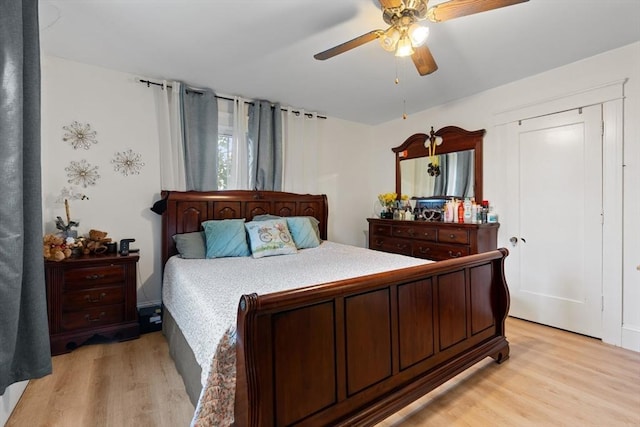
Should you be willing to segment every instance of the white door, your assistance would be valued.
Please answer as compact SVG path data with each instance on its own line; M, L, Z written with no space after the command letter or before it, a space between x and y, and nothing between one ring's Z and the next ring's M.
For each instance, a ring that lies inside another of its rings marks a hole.
M512 297L510 312L513 316L595 337L602 336L602 120L601 105L526 120L508 125L509 178L516 178L508 184L510 221L508 229L511 255L507 259L507 277Z

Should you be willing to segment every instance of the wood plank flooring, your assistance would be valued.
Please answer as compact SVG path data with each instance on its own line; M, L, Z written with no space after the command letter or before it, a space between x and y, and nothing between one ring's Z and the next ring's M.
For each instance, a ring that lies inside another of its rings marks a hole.
M500 366L488 358L381 423L379 427L422 426L640 426L640 353L620 349L590 338L516 319L508 318L507 335L511 345L511 358ZM188 426L194 409L189 400L171 359L163 336L158 331L129 342L82 346L71 353L53 358L54 374L31 382L8 422L6 427L39 426L90 427L153 426Z

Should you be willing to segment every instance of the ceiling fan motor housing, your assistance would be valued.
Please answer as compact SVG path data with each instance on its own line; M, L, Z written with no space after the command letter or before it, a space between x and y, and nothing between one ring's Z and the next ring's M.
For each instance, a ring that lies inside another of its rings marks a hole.
M426 19L428 9L426 0L408 0L402 3L397 7L387 8L383 8L383 19L388 25L406 27L418 21Z

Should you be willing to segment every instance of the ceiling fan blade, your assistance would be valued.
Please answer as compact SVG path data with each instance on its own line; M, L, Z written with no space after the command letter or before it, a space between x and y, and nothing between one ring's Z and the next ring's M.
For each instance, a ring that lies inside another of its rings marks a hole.
M487 11L520 3L526 2L529 0L452 0L430 7L427 13L427 18L433 22L440 22L460 17Z
M438 67L429 49L426 44L421 46L414 48L414 54L412 55L412 59L420 75L423 76L435 72L438 68Z
M314 58L318 60L325 60L367 43L380 37L382 30L375 30L355 38L351 40L314 55Z
M400 0L379 0L379 2L383 9L396 8L402 6L402 1Z

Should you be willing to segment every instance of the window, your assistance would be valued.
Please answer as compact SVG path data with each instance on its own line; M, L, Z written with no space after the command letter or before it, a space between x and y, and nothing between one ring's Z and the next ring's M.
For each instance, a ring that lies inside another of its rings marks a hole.
M218 190L224 190L228 189L229 177L231 170L231 165L233 154L233 139L231 134L224 133L219 133L218 138L218 182L217 186Z
M217 190L225 190L229 189L230 176L232 172L233 148L233 104L225 100L219 100L218 105L219 110L218 117L218 148L217 152L218 162Z

